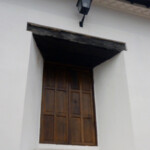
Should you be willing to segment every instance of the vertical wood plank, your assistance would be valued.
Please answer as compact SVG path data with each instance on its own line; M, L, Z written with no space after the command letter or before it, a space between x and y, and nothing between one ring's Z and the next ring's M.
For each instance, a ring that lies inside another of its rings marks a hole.
M74 68L70 66L62 66L56 65L46 64L44 69L43 90L42 110L41 117L41 129L40 142L43 143L67 144L80 145L96 145L96 133L94 109L94 101L93 92L92 85L93 87L92 77L89 71L85 69L83 70L78 68Z

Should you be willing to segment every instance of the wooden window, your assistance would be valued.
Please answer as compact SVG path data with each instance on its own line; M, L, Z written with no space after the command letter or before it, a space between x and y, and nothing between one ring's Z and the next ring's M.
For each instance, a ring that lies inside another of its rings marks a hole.
M42 105L41 118L41 127L40 142L43 143L65 144L76 145L96 145L96 137L95 114L94 105L93 90L93 86L92 71L89 69L84 69L66 66L53 65L47 63L44 68L43 91Z

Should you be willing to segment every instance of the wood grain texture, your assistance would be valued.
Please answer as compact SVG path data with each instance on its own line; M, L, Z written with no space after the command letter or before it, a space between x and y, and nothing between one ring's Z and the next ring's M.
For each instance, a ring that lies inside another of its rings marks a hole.
M126 50L126 46L125 43L121 42L114 41L91 36L89 35L85 35L59 29L48 27L43 26L31 23L27 23L27 30L32 32L33 33L33 37L40 52L42 56L45 61L57 62L65 64L70 64L74 65L83 66L94 68L94 67L111 58L119 53L124 50ZM78 88L77 82L74 75L74 82L76 82L76 84L74 88ZM51 85L54 85L54 82L51 82Z
M30 31L35 34L43 36L47 36L55 38L57 38L70 41L72 42L76 42L81 44L88 45L86 44L90 45L102 48L102 47L111 50L113 49L119 51L126 50L126 48L125 44L121 42L117 42L100 38L94 37L87 35L80 34L72 32L67 32L67 31L54 28L50 27L43 26L31 23L28 23L27 26L27 30Z
M93 86L92 71L89 69L83 69L70 66L54 65L55 64L45 63L44 71L43 88L43 93L41 120L41 127L40 142L43 143L60 144L83 145L89 145L93 146L97 144L96 135L95 116L94 103L93 90Z

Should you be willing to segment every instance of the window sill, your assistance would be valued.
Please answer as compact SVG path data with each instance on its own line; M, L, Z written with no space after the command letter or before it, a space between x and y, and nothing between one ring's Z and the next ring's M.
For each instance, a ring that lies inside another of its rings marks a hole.
M63 145L49 144L39 144L37 149L35 150L99 150L99 147L97 146L81 146L67 145Z

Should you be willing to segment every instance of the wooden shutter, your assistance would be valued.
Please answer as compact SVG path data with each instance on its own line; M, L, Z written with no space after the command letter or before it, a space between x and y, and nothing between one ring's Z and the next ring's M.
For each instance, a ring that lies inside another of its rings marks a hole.
M43 143L67 144L76 145L96 145L96 138L95 115L94 105L93 92L93 85L92 74L89 69L82 69L65 66L53 65L47 63L44 68L44 72L43 95L42 105L41 122L41 131L40 142Z

